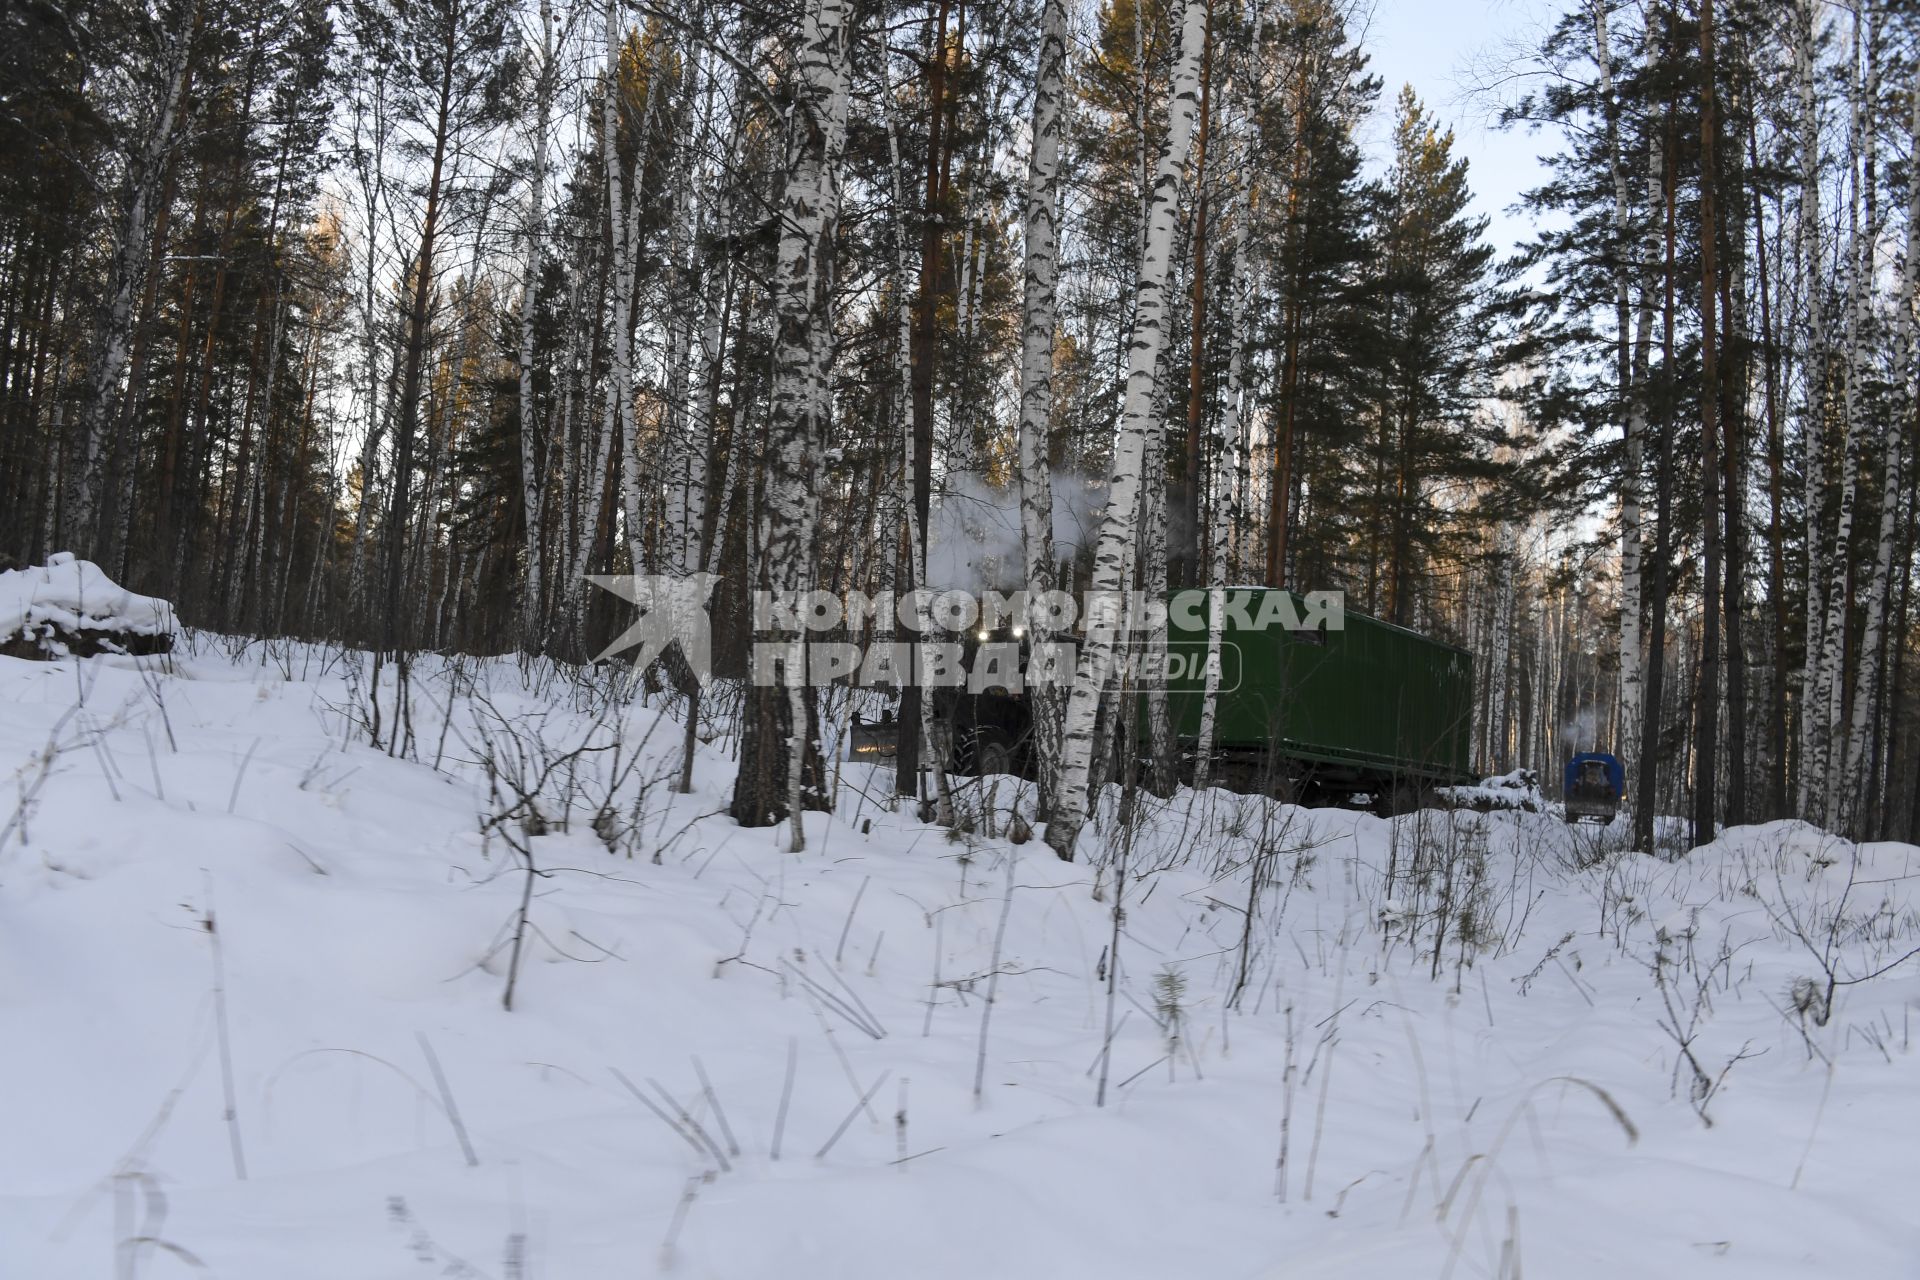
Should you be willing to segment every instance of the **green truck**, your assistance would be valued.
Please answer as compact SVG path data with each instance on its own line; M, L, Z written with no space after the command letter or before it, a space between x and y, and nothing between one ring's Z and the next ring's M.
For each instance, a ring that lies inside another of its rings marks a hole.
M1347 803L1364 794L1383 813L1410 809L1430 788L1471 782L1471 732L1474 697L1472 656L1464 650L1363 614L1346 611L1335 626L1245 626L1270 614L1310 618L1303 597L1267 588L1231 588L1223 630L1214 740L1214 775L1233 790L1266 792L1310 803ZM1205 663L1191 659L1207 651L1205 608L1170 611L1169 649L1190 659L1168 662L1169 708L1176 735L1189 753L1198 739L1203 699ZM1139 736L1147 738L1144 704ZM1268 601L1271 595L1287 595L1288 602Z
M1237 791L1269 794L1310 804L1351 804L1364 800L1388 815L1415 807L1433 788L1470 783L1473 667L1469 652L1364 614L1316 609L1307 598L1277 588L1229 588L1223 628L1213 756L1213 781ZM1031 773L1029 702L1023 691L997 689L934 691L934 705L953 732L952 768L961 774ZM1175 597L1169 615L1166 667L1135 671L1134 691L1163 682L1181 755L1181 778L1190 780L1202 715L1208 630L1205 591ZM851 757L869 760L893 754L891 714L853 725ZM1138 694L1137 753L1144 758L1149 738L1147 697ZM1309 626L1279 625L1275 619L1304 620ZM1000 638L982 633L969 644Z

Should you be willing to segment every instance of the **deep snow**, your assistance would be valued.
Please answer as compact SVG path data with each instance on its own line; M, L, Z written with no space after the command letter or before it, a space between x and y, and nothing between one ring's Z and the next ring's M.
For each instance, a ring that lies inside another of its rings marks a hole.
M364 655L198 638L175 658L0 663L0 1006L0 1277L200 1276L330 1280L442 1275L584 1280L631 1275L767 1278L1204 1277L1920 1277L1920 1072L1910 1043L1920 1002L1917 962L1847 987L1818 1026L1822 949L1841 978L1868 973L1920 943L1920 849L1847 845L1796 823L1743 828L1676 861L1622 852L1623 831L1570 830L1553 815L1304 811L1218 792L1147 802L1129 842L1108 800L1075 865L1005 838L1014 782L964 792L974 831L959 840L885 807L868 766L844 765L838 813L808 817L806 853L786 854L786 832L740 830L723 813L733 773L723 739L701 753L693 795L668 793L681 733L656 707L617 706L547 670L423 659L415 673L414 761L368 747ZM500 814L477 759L489 739L531 773L583 742L601 747L547 777L543 836ZM539 866L514 1011L500 1007L524 876L513 841ZM1669 1018L1708 1077L1703 1121ZM1105 1106L1099 1095L1110 973L1116 974ZM1123 926L1113 967L1115 869L1124 859Z

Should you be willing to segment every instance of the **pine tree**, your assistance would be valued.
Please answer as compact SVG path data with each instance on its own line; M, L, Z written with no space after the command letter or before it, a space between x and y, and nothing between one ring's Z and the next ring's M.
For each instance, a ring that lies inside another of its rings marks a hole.
M1481 241L1487 221L1468 215L1467 163L1453 156L1453 138L1426 115L1409 87L1400 96L1394 134L1394 162L1378 193L1378 277L1371 300L1378 337L1372 468L1368 605L1398 624L1413 626L1419 613L1420 583L1429 560L1453 550L1446 509L1431 500L1435 485L1485 477L1490 453L1474 429L1476 402L1488 389L1484 375L1491 334L1490 311L1482 303L1493 251Z

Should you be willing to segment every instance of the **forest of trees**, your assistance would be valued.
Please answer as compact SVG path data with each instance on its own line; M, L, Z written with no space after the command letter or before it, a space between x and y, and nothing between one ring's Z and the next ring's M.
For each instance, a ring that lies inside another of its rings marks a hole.
M207 629L362 644L394 663L425 649L590 659L631 620L587 575L709 572L753 588L887 591L942 585L1341 588L1350 606L1470 648L1477 665L1476 757L1489 774L1599 746L1627 758L1643 849L1656 813L1690 815L1698 839L1722 825L1794 816L1859 836L1920 837L1920 709L1913 705L1919 462L1920 16L1898 0L1572 0L1491 108L1537 140L1551 178L1525 199L1535 238L1503 258L1472 209L1472 173L1436 107L1370 74L1361 0L923 0L778 0L754 6L659 0L0 0L0 568L71 549ZM825 799L813 691L753 687L722 709L738 727L737 818L762 825ZM1042 718L1051 843L1068 854L1098 777L1099 713L1114 691L1083 676ZM746 650L745 591L714 596L723 671ZM924 707L903 701L902 790L917 793Z

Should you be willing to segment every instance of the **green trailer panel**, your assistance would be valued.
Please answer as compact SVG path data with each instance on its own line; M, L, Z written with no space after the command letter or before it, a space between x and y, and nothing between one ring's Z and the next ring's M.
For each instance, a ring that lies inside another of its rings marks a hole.
M1304 631L1275 626L1251 629L1241 626L1241 612L1229 607L1223 641L1215 742L1218 750L1250 750L1359 774L1445 784L1470 781L1470 745L1473 699L1472 659L1466 651L1365 615L1347 611L1342 629ZM1171 672L1169 702L1177 736L1190 742L1198 736L1204 680L1203 665L1193 658L1206 650L1205 608L1195 611L1174 610L1169 622L1170 648L1189 657ZM1259 619L1268 588L1235 588L1227 594L1246 600L1245 619ZM1303 600L1293 595L1293 616L1308 617Z

